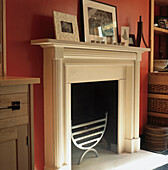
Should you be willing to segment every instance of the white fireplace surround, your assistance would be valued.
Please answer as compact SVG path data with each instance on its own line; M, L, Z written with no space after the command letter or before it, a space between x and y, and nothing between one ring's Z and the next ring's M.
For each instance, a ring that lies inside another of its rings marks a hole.
M127 152L132 153L140 150L139 125L139 101L140 79L140 68L141 54L149 49L133 47L129 47L114 45L104 45L84 43L67 42L50 39L43 39L39 40L32 40L31 45L40 45L43 49L44 59L43 57L44 93L44 113L45 159L45 170L51 170L64 169L71 170L71 83L90 82L118 80L118 153Z

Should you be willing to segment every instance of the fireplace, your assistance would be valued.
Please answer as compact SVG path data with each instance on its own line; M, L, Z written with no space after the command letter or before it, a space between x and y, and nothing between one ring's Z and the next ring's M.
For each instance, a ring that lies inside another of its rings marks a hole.
M77 83L71 84L71 116L72 126L93 121L98 120L104 117L105 117L106 112L107 114L108 112L106 129L104 134L103 137L107 144L106 149L113 150L111 151L117 152L117 146L118 142L117 138L118 134L118 81L103 81L101 82Z
M79 166L88 154L98 157L100 151L97 152L97 148L101 148L103 150L109 150L117 153L118 137L118 81L113 81L106 81L83 83L75 83L71 84L71 112L72 144L71 148L72 152L71 156L72 160L72 166L78 164Z
M31 40L32 45L42 45L44 56L44 67L43 71L44 75L44 113L45 159L45 170L65 169L70 170L71 168L71 112L73 109L73 101L71 93L72 93L74 85L85 83L89 84L99 82L99 83L116 82L117 90L117 136L116 143L118 153L127 152L132 153L140 150L139 125L139 90L140 68L141 54L149 49L138 48L134 47L128 47L113 45L99 45L95 44L93 45L85 43L65 42L49 39L44 39L40 40ZM101 84L99 88L103 87ZM99 109L103 110L103 107Z

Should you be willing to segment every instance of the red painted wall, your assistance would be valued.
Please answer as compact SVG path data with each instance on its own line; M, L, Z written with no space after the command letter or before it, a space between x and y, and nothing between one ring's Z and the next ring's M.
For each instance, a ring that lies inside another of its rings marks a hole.
M52 11L56 10L62 12L75 15L79 15L79 0L12 0L6 0L6 4L7 44L7 74L10 76L19 76L40 77L41 81L41 85L34 85L34 116L35 144L35 166L36 170L43 170L44 162L44 139L43 96L43 77L42 79L43 71L42 51L41 47L35 46L30 46L30 40L34 39L45 38L54 38L54 28L53 24ZM130 26L130 33L136 34L137 30L136 26L140 15L141 15L144 23L144 35L147 42L149 41L149 0L119 0L101 0L102 2L118 6L117 7L117 11L119 28L119 34L120 32L120 26ZM148 54L146 53L142 56L141 69L140 109L140 133L142 133L143 127L147 120L147 88L148 60Z

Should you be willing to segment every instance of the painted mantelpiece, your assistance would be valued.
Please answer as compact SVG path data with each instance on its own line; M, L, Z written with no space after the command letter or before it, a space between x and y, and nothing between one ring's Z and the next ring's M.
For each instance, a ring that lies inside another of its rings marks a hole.
M118 94L118 153L127 152L133 153L134 152L139 151L140 147L139 128L139 110L140 68L141 54L150 49L112 45L81 43L60 41L52 39L43 39L39 40L32 40L31 45L40 45L43 49L44 58L43 59L44 68L43 66L44 84L44 119L45 153L45 170L67 169L71 169L71 83L117 80L119 81Z

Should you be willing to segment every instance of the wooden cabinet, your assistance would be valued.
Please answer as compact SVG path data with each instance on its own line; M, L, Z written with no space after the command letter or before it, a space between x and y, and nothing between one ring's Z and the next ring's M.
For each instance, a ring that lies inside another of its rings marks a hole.
M168 27L168 23L167 26L163 24L165 26L161 26L161 24L155 25L159 22L157 22L157 17L168 18L168 1L166 0L151 0L151 28L150 41L151 47L150 64L150 72L154 72L155 71L154 64L154 60L159 59L168 59L168 48L167 50L168 42L168 28L160 28L163 27Z
M33 78L18 78L2 77L0 80L0 169L7 170L34 170L34 141L33 143L34 136L34 132L33 109L33 83L39 83L39 79Z

